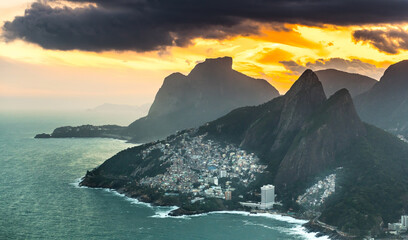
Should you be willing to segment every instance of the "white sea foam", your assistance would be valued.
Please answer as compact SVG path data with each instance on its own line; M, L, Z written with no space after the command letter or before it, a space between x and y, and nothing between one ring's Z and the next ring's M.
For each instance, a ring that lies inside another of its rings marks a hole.
M75 187L76 188L89 188L85 186L80 186L80 184L83 179L83 177L81 177L77 179L76 178L75 182L69 184Z
M286 233L290 235L297 235L307 240L329 240L329 237L327 236L316 237L317 232L308 232L306 228L301 225L296 224L295 226L291 228L283 227L276 227L270 226L263 224L255 223L248 221L244 221L244 225L249 225L261 227L281 232Z
M142 205L150 208L154 208L155 207L151 205L153 204L143 202L138 200L139 199L131 198L129 197L124 194L120 193L115 190L111 189L108 189L104 188L103 190L107 192L111 193L117 196L124 198L124 199L132 204Z
M307 222L306 220L297 219L289 216L280 215L280 214L263 213L260 213L256 214L252 214L253 216L257 216L274 219L275 220L289 223L294 224L303 224Z
M300 225L297 226L293 228L287 229L286 233L293 235L299 235L306 239L307 240L316 240L314 239L323 240L327 240L331 239L327 236L325 236L317 237L316 234L318 233L314 232L308 232L306 228Z
M245 216L258 217L268 218L276 220L293 224L303 224L307 222L306 220L297 219L289 216L279 215L281 214L265 213L256 213L256 214L244 211L212 211L214 212L205 213L201 214L191 215L191 217L197 217L209 215L214 214L233 214Z
M408 140L402 135L397 135L398 138L403 141L407 143L408 143Z
M190 219L189 216L184 215L180 216L173 216L169 215L170 213L171 212L179 208L180 207L174 206L170 206L172 207L156 207L155 211L155 215L151 216L153 218L169 218L186 219Z
M280 231L280 227L273 227L263 224L255 223L250 221L244 220L243 223L244 221L244 225L257 226L258 226L269 229L276 230Z

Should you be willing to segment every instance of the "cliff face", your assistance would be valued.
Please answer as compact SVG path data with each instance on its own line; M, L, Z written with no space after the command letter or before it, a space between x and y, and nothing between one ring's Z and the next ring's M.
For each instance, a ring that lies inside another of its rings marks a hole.
M147 117L135 121L126 129L126 134L134 137L133 141L144 141L150 139L155 139L164 137L178 130L199 126L204 123L215 119L227 113L233 109L242 106L256 105L267 101L279 95L278 91L265 80L254 79L244 75L232 69L232 59L228 57L207 60L205 62L197 64L193 70L186 76L179 73L173 74L166 78L156 97Z
M310 70L306 70L294 84L288 92L284 95L285 100L276 131L276 139L274 143L271 147L271 151L274 151L286 145L290 139L301 127L309 116L318 108L323 104L326 99L322 85L314 72Z
M357 111L363 120L394 133L408 136L408 60L405 60L390 66L385 72L383 76L378 83L373 86L372 89L367 92L356 97L355 99Z
M359 137L365 136L366 132L364 124L360 120L355 110L350 94L345 88L336 93L324 103L317 112L312 115L303 125L293 141L289 150L286 154L281 163L275 180L275 184L280 185L289 185L301 181L306 181L310 176L314 176L319 173L327 169L342 165L342 163L336 161L336 155L348 147L353 141Z
M330 96L342 88L346 88L349 92L352 97L359 95L367 91L377 83L375 79L362 75L358 74L345 72L334 69L328 69L324 70L320 70L315 72L322 84L327 97Z
M183 99L187 99L191 98L191 91L187 91L192 88L187 77L180 73L173 73L164 79L163 85L159 90L156 96L155 100L149 110L148 116L156 116L165 115L183 108L184 104Z
M261 111L264 112L249 125L241 141L241 146L247 148L262 149L264 154L279 158L288 148L292 140L308 117L318 108L323 104L326 99L322 86L317 77L311 70L306 70L300 77L286 94L278 100L267 104L272 108Z
M201 131L206 131L215 138L226 139L234 139L241 147L258 152L269 166L274 179L274 183L280 186L295 185L299 182L308 180L323 170L339 165L336 161L336 154L346 148L354 139L365 135L365 128L356 112L349 92L345 89L340 90L327 100L321 83L313 71L307 69L285 95L258 107L238 109L202 128ZM230 134L242 132L239 136ZM248 119L244 125L242 119Z

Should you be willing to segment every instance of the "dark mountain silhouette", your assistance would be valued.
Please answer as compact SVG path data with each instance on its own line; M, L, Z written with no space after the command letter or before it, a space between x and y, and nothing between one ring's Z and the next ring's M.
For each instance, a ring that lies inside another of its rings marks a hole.
M356 112L349 92L345 88L339 91L327 100L320 82L316 74L310 70L306 70L285 95L260 106L244 109L237 109L226 116L210 123L207 127L203 127L201 131L205 131L217 138L230 139L244 148L258 152L268 163L275 177L274 182L278 185L295 185L299 182L305 182L310 176L324 170L335 163L335 157L336 153L346 148L351 141L364 134L365 129ZM244 119L244 115L253 117L243 125L240 119ZM230 121L231 118L237 119L237 123Z
M228 57L207 59L202 63L197 64L191 72L186 76L180 73L174 73L165 78L162 86L159 90L151 107L147 116L136 120L127 127L117 127L112 131L107 134L103 133L92 132L92 134L82 133L78 133L78 129L85 129L85 126L75 127L64 127L57 132L64 132L57 137L86 137L111 136L119 138L131 139L134 142L145 142L158 139L163 138L180 130L199 126L224 115L233 109L238 107L256 105L263 103L279 96L279 92L265 80L251 78L232 69L232 58ZM54 134L40 134L36 137L54 137ZM98 127L93 127L93 129L98 129Z
M408 209L408 205L404 199L408 196L408 189L405 184L408 183L408 145L382 130L362 122L357 114L350 93L345 89L341 89L327 100L324 95L322 86L313 72L308 69L285 95L260 106L236 109L227 115L200 128L200 134L207 133L215 139L236 143L245 149L257 152L263 162L268 165L268 172L260 178L258 187L267 183L274 183L283 202L296 209L296 204L290 204L295 199L308 187L329 174L341 169L336 184L336 193L322 207L320 220L337 227L341 230L356 235L364 235L370 230L372 234L379 233L381 222L396 222L401 214ZM285 136L284 140L279 136Z
M356 97L355 100L357 110L362 119L379 127L387 130L393 133L408 136L408 60L405 60L390 66L385 72L380 81L376 84L367 92Z
M267 165L266 171L258 176L256 181L243 192L254 191L264 184L271 183L275 184L278 196L286 210L291 208L299 212L305 211L294 202L308 188L326 176L335 173L337 176L335 193L319 208L320 215L319 220L336 227L340 230L358 236L363 236L369 232L374 235L379 232L381 223L396 222L402 213L408 210L408 160L408 145L385 131L362 122L357 114L350 93L343 88L326 100L322 85L314 72L307 70L285 95L258 106L239 108L216 120L208 123L195 130L184 131L179 134L204 135L211 140L223 143L231 143L257 154L263 164ZM163 172L169 166L162 166L158 159L162 154L145 159L140 159L140 153L155 143L150 143L141 146L122 151L97 168L87 174L82 184L94 187L106 187L118 189L131 189L133 184L145 176L154 176ZM161 142L171 141L176 137L170 137Z
M205 62L197 64L191 72L186 76L179 73L172 74L165 79L163 85L158 92L147 116L136 121L129 125L126 131L130 136L134 136L133 141L139 142L164 137L179 130L187 128L196 127L204 123L215 119L240 106L258 105L280 95L278 91L265 80L251 78L232 69L232 58L228 57L223 58L207 59Z
M377 82L375 79L362 75L354 73L350 73L333 69L327 69L325 70L320 70L315 72L322 84L325 92L327 96L331 96L340 89L345 88L349 91L351 96L354 97L367 91Z

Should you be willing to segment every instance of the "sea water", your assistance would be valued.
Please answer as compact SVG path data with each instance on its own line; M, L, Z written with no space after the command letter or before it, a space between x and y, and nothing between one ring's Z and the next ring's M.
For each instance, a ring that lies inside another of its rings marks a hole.
M124 196L109 190L78 187L78 180L89 170L93 169L118 152L135 145L118 140L93 138L87 139L33 139L35 133L50 132L56 127L66 125L76 125L85 123L98 124L104 123L101 119L95 120L86 119L70 114L31 114L0 113L0 239L173 239L177 240L212 239L244 239L316 239L315 234L306 232L302 225L305 221L283 216L267 214L251 214L244 212L217 212L193 216L171 217L167 214L175 207L155 207ZM325 236L318 239L327 239Z

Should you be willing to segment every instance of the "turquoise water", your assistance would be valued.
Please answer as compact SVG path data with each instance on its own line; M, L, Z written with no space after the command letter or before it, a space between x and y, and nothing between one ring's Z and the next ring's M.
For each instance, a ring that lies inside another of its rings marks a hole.
M92 122L88 119L83 119L62 114L52 118L48 115L18 114L0 114L0 239L178 239L314 239L314 234L305 233L301 225L302 221L286 217L267 215L249 216L245 213L215 213L192 217L172 218L165 216L171 208L154 207L132 200L110 191L99 189L79 188L76 183L86 171L95 167L119 151L134 145L117 140L107 139L33 139L34 134L41 132L49 132L57 126L71 124L90 123L99 124L103 122L100 118Z

